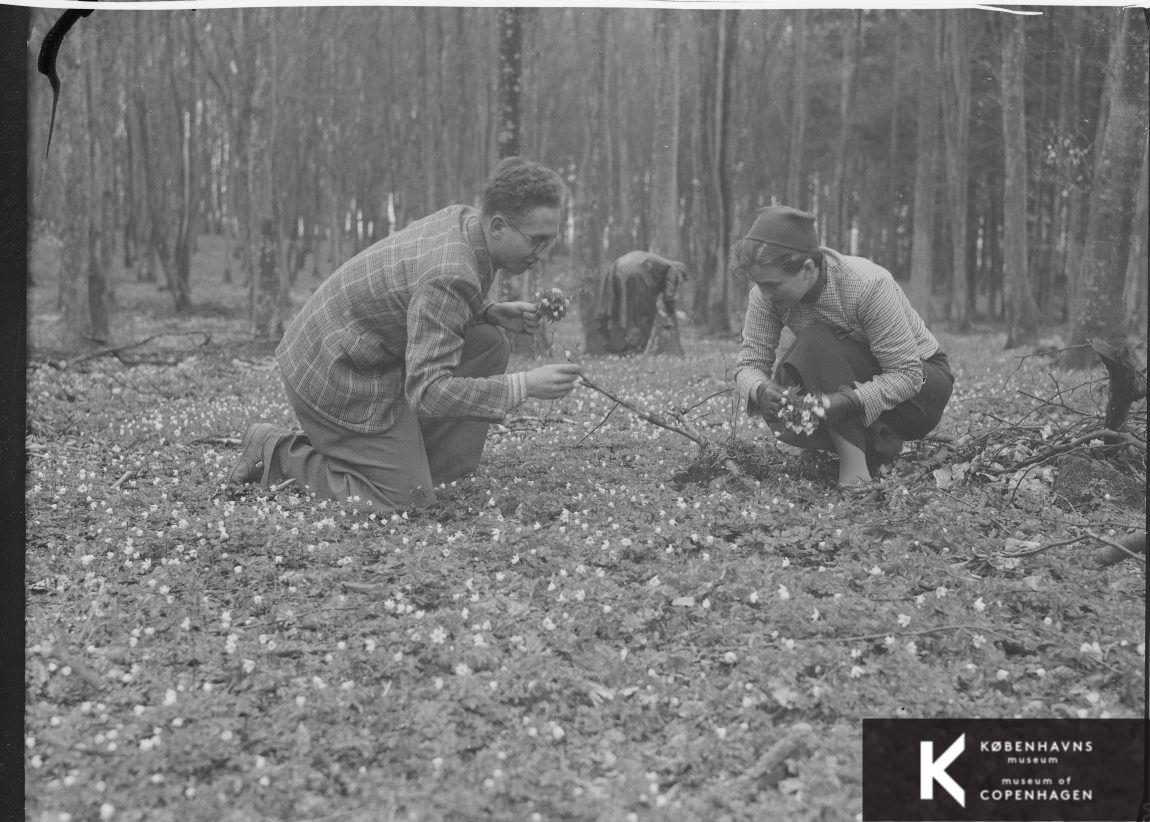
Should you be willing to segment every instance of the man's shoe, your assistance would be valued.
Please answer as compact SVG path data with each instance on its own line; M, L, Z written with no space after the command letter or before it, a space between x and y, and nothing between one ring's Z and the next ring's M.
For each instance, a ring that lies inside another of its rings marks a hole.
M241 441L241 455L228 477L228 486L237 486L261 481L263 476L263 455L268 440L277 433L277 426L267 423L259 423L249 426Z

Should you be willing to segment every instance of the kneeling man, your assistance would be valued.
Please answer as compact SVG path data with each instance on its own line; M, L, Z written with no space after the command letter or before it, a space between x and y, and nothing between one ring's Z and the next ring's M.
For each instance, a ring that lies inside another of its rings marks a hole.
M258 482L268 487L290 479L319 498L356 499L381 513L434 503L434 485L464 476L478 466L490 422L501 419L527 397L554 399L570 393L580 375L576 365L552 363L529 371L506 374L510 345L500 329L527 333L538 328L537 308L530 302L493 303L486 296L498 269L519 276L544 256L559 232L563 184L556 172L528 160L508 158L497 166L480 195L478 208L457 204L430 215L360 252L328 277L289 326L276 352L287 396L302 429L302 434L261 422L249 427L243 438L241 458L229 476L230 485Z

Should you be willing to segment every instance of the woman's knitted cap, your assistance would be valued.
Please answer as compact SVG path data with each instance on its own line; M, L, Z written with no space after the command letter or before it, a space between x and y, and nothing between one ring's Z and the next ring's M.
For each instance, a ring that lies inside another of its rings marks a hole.
M815 252L820 248L815 215L786 206L768 206L761 210L745 238L801 252Z

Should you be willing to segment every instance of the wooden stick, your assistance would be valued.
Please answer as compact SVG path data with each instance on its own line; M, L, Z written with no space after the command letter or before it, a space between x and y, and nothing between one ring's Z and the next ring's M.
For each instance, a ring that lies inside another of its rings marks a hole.
M1014 472L1024 467L1042 462L1054 456L1067 452L1098 439L1104 441L1104 446L1112 447L1124 444L1135 448L1145 453L1147 448L1146 443L1126 432L1118 432L1108 429L1098 429L1088 434L1076 438L1067 443L1048 448L1039 453L1008 467L998 469L990 467L983 469L987 473L998 475ZM1108 438L1119 442L1106 442Z
M657 426L678 434L694 442L703 449L720 450L712 441L697 432L691 424L679 413L672 414L672 419L676 420L678 425L671 423L665 415L648 412L616 396L583 377L582 384L602 394L646 421ZM753 491L758 487L757 483L748 475L730 458L725 458L721 464L745 489Z

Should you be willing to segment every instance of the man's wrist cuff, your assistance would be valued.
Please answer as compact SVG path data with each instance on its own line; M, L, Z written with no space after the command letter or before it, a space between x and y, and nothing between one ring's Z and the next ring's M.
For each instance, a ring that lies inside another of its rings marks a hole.
M510 402L511 408L514 408L521 404L527 397L527 381L525 372L516 372L509 374Z

